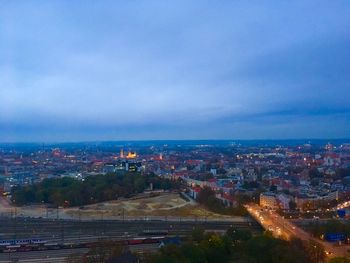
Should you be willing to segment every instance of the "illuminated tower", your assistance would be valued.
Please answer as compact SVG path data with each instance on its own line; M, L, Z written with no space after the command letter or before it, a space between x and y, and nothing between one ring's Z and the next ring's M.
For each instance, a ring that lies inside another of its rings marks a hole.
M120 151L120 158L124 158L124 152L123 147Z

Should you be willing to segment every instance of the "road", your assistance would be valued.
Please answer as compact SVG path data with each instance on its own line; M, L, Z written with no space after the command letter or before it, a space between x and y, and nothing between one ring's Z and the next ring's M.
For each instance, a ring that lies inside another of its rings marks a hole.
M313 237L310 233L308 233L297 226L291 222L277 214L276 212L264 210L259 206L255 204L251 204L246 206L248 211L257 222L266 230L271 231L274 236L278 238L283 238L288 240L294 237L298 238L302 240L307 241L312 240L322 244L325 249L326 254L330 257L341 257L347 255L348 253L349 246L335 246L328 242L322 241Z
M350 207L350 201L345 201L342 203L337 205L333 210L345 209L346 208Z

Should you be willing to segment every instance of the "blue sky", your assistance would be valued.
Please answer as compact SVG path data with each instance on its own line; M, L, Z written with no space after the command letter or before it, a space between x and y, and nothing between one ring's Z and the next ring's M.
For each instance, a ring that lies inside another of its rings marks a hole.
M0 0L0 141L54 141L176 139L279 139L302 138L350 138L350 1L171 1L63 1Z

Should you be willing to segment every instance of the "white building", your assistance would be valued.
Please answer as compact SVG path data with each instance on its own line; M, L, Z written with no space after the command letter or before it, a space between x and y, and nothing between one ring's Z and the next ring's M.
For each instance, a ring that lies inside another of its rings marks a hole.
M278 204L277 202L276 195L273 193L270 192L260 193L260 206L265 208L269 208L276 209L278 208Z

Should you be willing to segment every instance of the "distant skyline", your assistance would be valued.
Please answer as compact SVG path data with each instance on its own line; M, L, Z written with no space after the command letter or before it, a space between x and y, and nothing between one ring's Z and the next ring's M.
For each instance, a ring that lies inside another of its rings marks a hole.
M125 140L202 139L283 139L320 138L350 138L350 1L344 1L160 1L53 1L16 1L0 0L0 142L39 142Z

